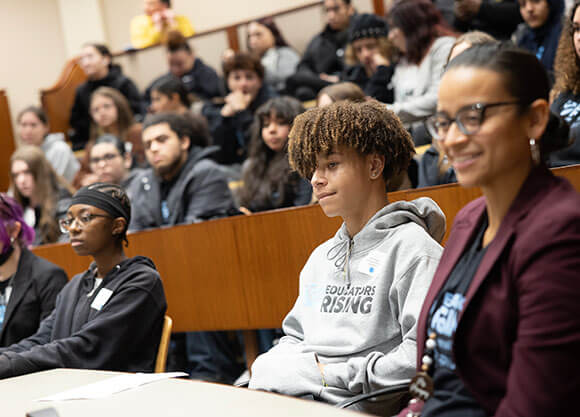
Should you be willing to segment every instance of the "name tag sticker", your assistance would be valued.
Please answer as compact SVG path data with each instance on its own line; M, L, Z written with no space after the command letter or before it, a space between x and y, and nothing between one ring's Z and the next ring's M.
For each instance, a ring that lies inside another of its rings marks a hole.
M102 288L97 295L93 301L90 307L99 311L109 299L113 293L114 292L106 288Z
M371 253L360 262L358 270L362 273L373 277L380 271L384 268L384 264L386 261L385 255L381 253Z

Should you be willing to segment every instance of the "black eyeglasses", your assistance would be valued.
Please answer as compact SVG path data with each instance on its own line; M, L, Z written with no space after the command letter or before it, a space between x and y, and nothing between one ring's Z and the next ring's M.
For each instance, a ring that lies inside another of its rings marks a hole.
M59 219L59 225L60 231L64 234L68 233L74 222L76 221L81 228L86 227L94 218L99 217L108 218L112 218L111 216L103 215L88 213L84 213L79 216L75 217L69 217L65 219Z
M467 135L472 135L478 132L485 118L485 111L490 108L500 106L521 104L520 100L510 102L486 103L477 103L463 107L456 114L455 118L451 118L444 112L438 112L426 120L426 127L433 138L440 141L445 140L452 123L456 123L461 132Z
M577 33L580 32L580 25L574 23L570 28L570 32L571 36L573 36Z
M91 157L89 161L91 165L96 165L100 162L103 161L108 163L117 157L121 156L120 154L108 153L100 157Z

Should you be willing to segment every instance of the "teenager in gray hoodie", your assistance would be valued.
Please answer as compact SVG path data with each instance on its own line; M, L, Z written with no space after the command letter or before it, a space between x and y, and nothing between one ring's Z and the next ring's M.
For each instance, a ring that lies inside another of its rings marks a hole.
M376 102L357 103L339 102L326 107L311 110L296 118L290 135L289 156L291 164L302 176L311 179L314 193L327 217L341 216L344 222L335 236L314 250L301 273L298 300L283 322L284 336L276 346L258 358L253 365L250 387L296 396L310 396L334 404L356 395L399 383L414 375L416 356L416 320L442 251L439 243L445 232L445 218L438 206L427 197L408 202L388 203L386 189L405 173L414 152L411 138L397 117ZM362 412L388 412L389 404L368 401L360 406Z

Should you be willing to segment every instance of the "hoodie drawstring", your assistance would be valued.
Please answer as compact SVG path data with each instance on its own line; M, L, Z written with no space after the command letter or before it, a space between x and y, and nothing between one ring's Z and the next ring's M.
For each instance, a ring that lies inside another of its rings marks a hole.
M344 279L347 283L347 288L349 288L351 284L349 265L349 262L353 244L353 240L349 239L348 241L343 241L338 243L329 249L327 253L327 259L331 261L335 259L334 266L343 271Z

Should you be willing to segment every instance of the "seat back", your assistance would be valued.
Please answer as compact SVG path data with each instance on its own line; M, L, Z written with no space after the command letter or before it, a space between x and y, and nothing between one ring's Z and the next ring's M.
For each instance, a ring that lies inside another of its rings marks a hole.
M169 342L173 324L172 318L166 315L165 314L163 327L155 365L154 373L161 373L165 372L168 352Z

